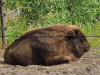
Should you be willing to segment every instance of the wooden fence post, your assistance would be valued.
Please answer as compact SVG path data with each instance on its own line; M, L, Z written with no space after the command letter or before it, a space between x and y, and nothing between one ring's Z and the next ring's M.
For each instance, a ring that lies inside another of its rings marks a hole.
M4 0L0 0L0 4L1 16L1 20L2 32L2 47L4 48L5 45L7 45L7 41L6 30L7 28L5 26L5 19L4 6Z

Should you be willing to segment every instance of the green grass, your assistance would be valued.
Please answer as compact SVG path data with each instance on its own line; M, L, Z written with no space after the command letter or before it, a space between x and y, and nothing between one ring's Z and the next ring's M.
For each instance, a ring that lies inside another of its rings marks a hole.
M81 29L82 29L82 30L86 36L100 36L100 22L97 23L89 25L83 25ZM89 41L89 43L90 43L92 48L99 48L100 46L100 37L87 37Z
M30 29L36 28L39 27L44 27L49 25L51 25L46 23L48 22L44 23L44 26L43 24L39 24L36 26L33 25L31 26L22 25L22 27L19 25L21 24L19 24L15 26L14 25L12 26L8 26L7 33L7 35L17 36L18 34L18 36L21 35L26 31ZM86 25L82 25L81 28L81 29L86 36L99 36L100 34L99 33L100 27L100 23L99 22L94 24L89 25L91 24ZM87 37L89 41L89 43L90 43L92 48L99 48L100 46L100 37ZM7 39L9 44L17 38L19 37L7 37ZM76 26L81 27L79 25ZM51 24L52 26L52 23ZM66 22L66 24L67 24L67 23ZM23 26L24 26L24 27L23 28ZM25 26L26 26L26 27L25 28Z

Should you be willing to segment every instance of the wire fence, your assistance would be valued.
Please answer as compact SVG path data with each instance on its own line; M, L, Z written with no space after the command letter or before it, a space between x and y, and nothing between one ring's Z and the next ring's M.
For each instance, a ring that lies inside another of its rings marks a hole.
M89 40L90 44L92 44L92 47L98 48L100 47L99 43L100 37L99 32L100 26L99 28L100 18L100 2L99 0L91 1L84 1L86 0L78 1L64 1L66 0L60 1L62 0L56 1L57 0L53 1L52 0L48 1L30 1L26 2L22 1L23 2L17 1L13 1L7 0L9 1L5 1L5 11L6 27L7 35L3 37L7 37L8 45L14 40L19 37L26 31L30 29L36 28L39 27L44 27L49 25L58 24L65 24L65 23L70 25L71 24L76 25L81 28L81 29ZM57 36L44 35L42 36L32 36L35 37L64 37L67 35ZM0 34L2 33L2 26L0 27L1 31ZM0 35L0 37L2 37L2 35Z
M68 36L77 37L83 37L81 36L85 37L82 35L24 35L22 36L24 37L28 37L26 36L33 37L70 37ZM16 35L15 36L13 35L7 35L9 36L3 36L4 37L19 37L23 35ZM84 36L87 37L100 37L100 36ZM0 35L1 38L2 36L2 35Z

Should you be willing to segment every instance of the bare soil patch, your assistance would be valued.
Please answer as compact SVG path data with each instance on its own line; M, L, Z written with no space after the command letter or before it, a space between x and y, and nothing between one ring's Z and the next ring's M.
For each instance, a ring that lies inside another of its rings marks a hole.
M67 64L65 64L67 63L58 65L50 66L45 66L35 65L31 65L24 67L26 66L14 65L10 65L5 63L3 57L4 50L0 50L0 75L100 75L100 48L96 49L92 49L88 52L83 55L81 59L80 57L80 60L75 62L71 62Z

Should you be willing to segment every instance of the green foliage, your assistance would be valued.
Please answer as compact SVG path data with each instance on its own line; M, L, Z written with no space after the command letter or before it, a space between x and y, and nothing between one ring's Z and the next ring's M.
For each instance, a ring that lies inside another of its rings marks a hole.
M18 36L23 34L26 30L38 27L43 27L48 25L57 24L65 24L63 23L70 24L81 25L81 28L86 35L99 35L99 33L96 29L98 28L99 24L96 23L99 21L100 21L100 1L98 0L6 0L5 3L5 9L7 13L10 12L8 15L13 13L9 11L12 11L16 13L19 13L19 15L10 17L11 19L8 19L6 23L7 29L7 35L14 36ZM7 38L8 42L11 42L17 38L19 37L9 37ZM98 38L95 38L95 40L93 38L89 38L89 41L93 44L93 48L94 47L96 46L95 42L92 43L91 40L97 41ZM17 18L17 20L13 20L16 16ZM16 10L14 10L18 8L20 9ZM23 8L20 8L21 7Z
M86 25L82 25L81 29L84 33L86 36L100 36L100 31L99 33L100 29L100 22L93 24L89 25L91 24ZM92 48L99 48L100 47L100 43L99 40L100 42L100 37L87 37L89 41L89 43L90 43Z
M28 30L29 26L26 25L26 20L25 19L21 19L20 21L19 19L17 23L16 21L16 25L14 25L8 26L7 31L7 36L8 34L7 41L9 42L13 41L20 36L27 30Z
M33 22L34 21L38 21L36 22L40 21L40 18L43 18L41 19L47 21L46 18L49 17L49 18L48 22L49 20L51 21L52 19L50 14L52 14L52 17L55 17L57 22L57 23L61 23L62 21L60 20L65 20L66 22L67 23L76 24L80 23L85 24L92 22L93 23L96 21L100 20L100 18L97 17L100 17L100 13L99 15L100 9L100 2L97 0L73 0L75 1L71 0L30 0L32 1L28 0L19 0L21 1L16 0L14 1L9 0L5 1L9 4L6 5L7 9L6 7L7 10L9 6L10 9L14 9L18 7L31 7L29 8L23 8L21 11L23 12L20 14L28 14L26 15L21 16L25 18L27 22L29 21Z

